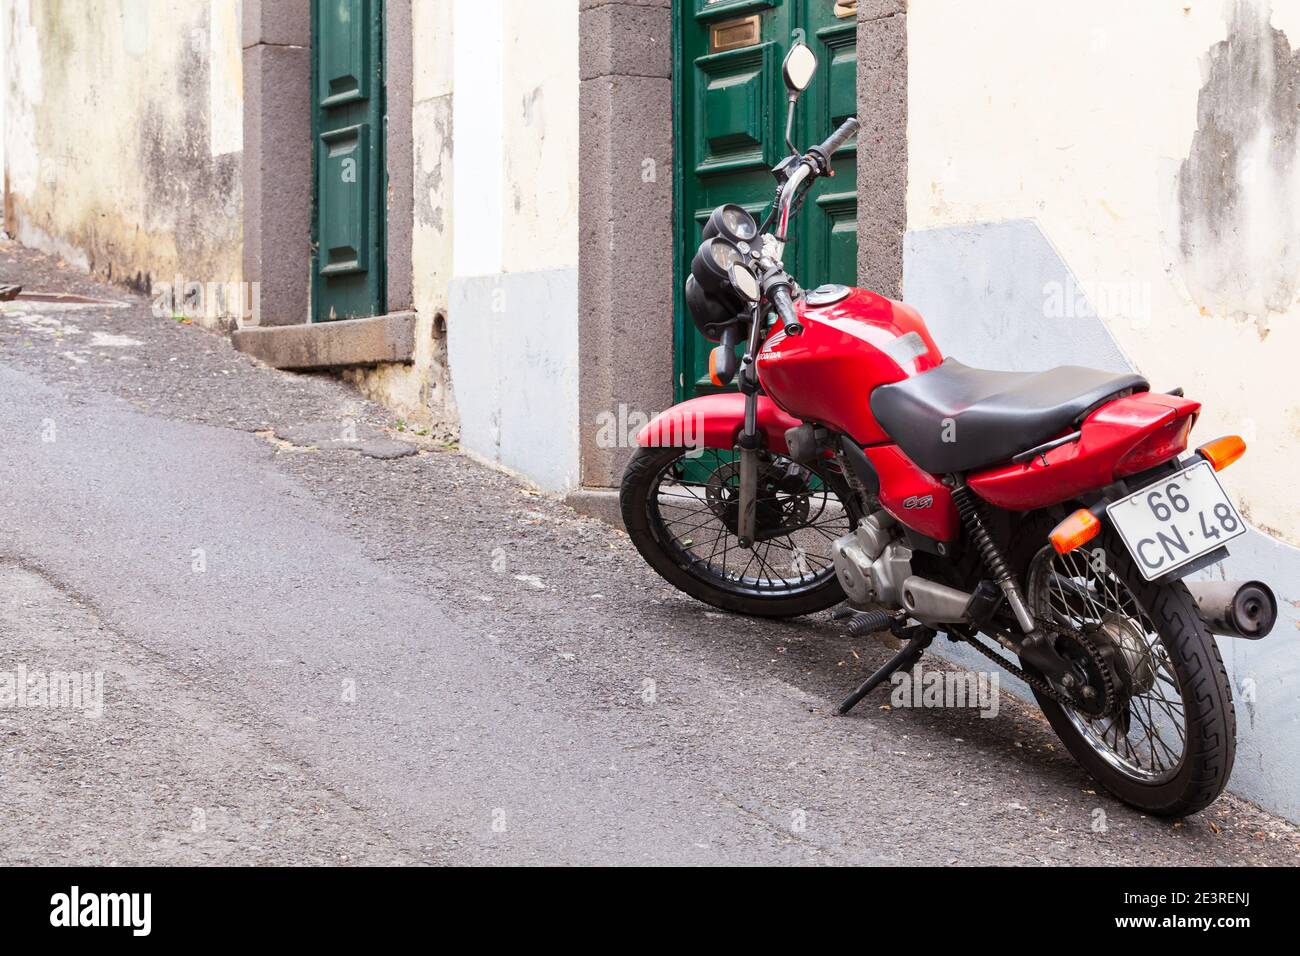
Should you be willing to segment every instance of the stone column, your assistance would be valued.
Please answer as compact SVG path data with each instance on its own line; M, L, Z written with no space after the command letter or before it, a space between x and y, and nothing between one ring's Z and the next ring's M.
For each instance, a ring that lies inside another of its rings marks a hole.
M903 243L906 230L906 204L908 157L907 124L907 0L860 0L858 11L858 115L863 125L858 137L858 268L860 285L892 298L900 298L903 285Z
M287 325L307 322L309 305L311 189L310 0L244 0L243 17L244 129L243 171L244 207L243 280L260 283L260 326Z
M573 504L612 518L616 512L609 489L616 488L631 449L596 440L602 413L618 417L620 404L630 412L655 413L671 404L673 359L673 187L671 0L581 0L580 107L580 278L579 301L581 478L584 490L573 496Z

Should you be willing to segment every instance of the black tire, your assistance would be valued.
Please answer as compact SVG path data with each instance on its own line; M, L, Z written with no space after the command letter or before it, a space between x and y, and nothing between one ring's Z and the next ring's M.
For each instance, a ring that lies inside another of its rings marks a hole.
M1107 523L1100 537L1083 549L1102 548L1106 566L1122 584L1146 618L1139 626L1159 639L1167 664L1171 665L1179 687L1164 692L1182 699L1183 744L1180 764L1166 772L1169 778L1156 781L1142 781L1112 765L1085 735L1065 707L1035 690L1035 695L1045 716L1070 753L1099 783L1125 803L1159 816L1179 816L1198 812L1213 802L1227 786L1235 758L1235 714L1230 683L1214 638L1201 619L1195 602L1184 583L1158 584L1144 580L1118 534ZM1033 607L1032 583L1026 579L1031 565L1045 544L1054 522L1041 516L1026 523L1013 546L1012 556ZM1044 551L1044 561L1053 557Z
M821 611L840 603L846 598L833 570L805 587L793 588L788 593L766 594L708 573L674 546L651 498L665 470L685 454L685 448L639 448L633 455L624 473L620 494L621 510L625 528L637 549L652 568L677 589L709 605L730 612L766 618L788 618ZM844 506L851 529L861 517L842 479L824 469L812 469Z

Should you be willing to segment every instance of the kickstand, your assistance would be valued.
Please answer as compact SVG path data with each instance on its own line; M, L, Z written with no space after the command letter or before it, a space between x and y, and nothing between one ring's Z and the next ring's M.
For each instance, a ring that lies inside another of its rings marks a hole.
M897 652L894 656L875 672L841 703L838 709L839 716L846 714L861 701L864 697L898 670L912 667L937 635L935 631L922 625L901 630L897 636L909 638L907 644Z

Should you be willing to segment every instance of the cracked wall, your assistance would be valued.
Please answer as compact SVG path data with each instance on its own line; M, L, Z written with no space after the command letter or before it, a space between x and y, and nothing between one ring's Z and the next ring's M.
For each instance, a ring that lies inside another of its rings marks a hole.
M448 288L451 278L452 232L451 170L453 143L452 116L452 0L419 0L411 4L409 36L400 39L389 33L389 62L396 53L393 43L409 44L411 81L411 201L413 205L410 236L411 298L417 314L415 348L412 362L346 370L341 374L364 394L383 403L413 429L449 444L459 440L459 423L447 353ZM390 309L395 308L390 285Z
M146 293L177 276L200 282L236 282L241 278L242 210L240 159L242 148L242 76L238 3L227 0L13 0L5 5L5 96L6 228L23 243L58 255L70 264Z

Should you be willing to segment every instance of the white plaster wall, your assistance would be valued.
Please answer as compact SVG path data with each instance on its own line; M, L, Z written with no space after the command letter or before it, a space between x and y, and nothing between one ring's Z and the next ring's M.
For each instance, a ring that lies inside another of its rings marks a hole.
M909 100L908 231L1033 218L1086 289L1098 313L1126 357L1160 389L1180 385L1206 405L1196 438L1236 431L1246 436L1252 450L1223 478L1255 525L1300 544L1300 497L1293 493L1300 411L1295 362L1300 352L1300 303L1292 299L1278 310L1263 307L1280 262L1293 262L1300 247L1300 157L1281 170L1253 157L1250 143L1240 156L1241 214L1223 248L1209 250L1204 260L1232 268L1216 276L1189 265L1180 247L1179 173L1198 129L1198 98L1208 76L1207 51L1228 36L1232 16L1273 24L1300 49L1300 0L1173 0L1092 0L1083 4L1069 0L911 0L908 16Z
M454 129L455 207L475 212L459 223L455 238L455 275L465 276L576 267L578 256L578 5L576 0L549 0L543 4L521 0L454 0Z
M449 289L448 358L460 421L461 448L517 472L547 490L564 492L579 481L577 260L578 256L578 0L453 0L453 274Z
M366 393L384 402L410 424L482 458L511 469L550 490L565 491L578 483L577 333L578 0L420 0L412 6L413 125L415 207L412 258L418 326L414 363L351 371L346 376ZM445 315L446 339L438 339L435 317Z
M454 208L467 213L458 218L454 239L455 276L479 276L499 273L502 266L503 118L504 5L498 0L454 0L454 42L453 118L454 125L453 194Z
M578 100L579 28L578 5L574 0L507 0L510 27L505 36L503 91L504 200L503 271L512 272L576 267L578 262L578 200L579 120Z
M5 132L7 124L7 84L2 79L7 77L9 16L6 11L0 11L0 184L4 183L7 167L5 143L7 139ZM4 225L0 223L0 229Z

